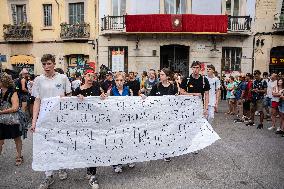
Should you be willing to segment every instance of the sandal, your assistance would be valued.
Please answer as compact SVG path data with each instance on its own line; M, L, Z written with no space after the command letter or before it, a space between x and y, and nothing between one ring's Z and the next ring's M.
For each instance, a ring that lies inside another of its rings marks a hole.
M16 160L15 165L18 166L22 164L24 160L22 155L21 157L17 157Z

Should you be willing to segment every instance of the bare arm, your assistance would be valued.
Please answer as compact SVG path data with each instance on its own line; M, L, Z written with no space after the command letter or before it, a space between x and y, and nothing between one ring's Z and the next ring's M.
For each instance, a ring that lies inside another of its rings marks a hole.
M35 132L36 123L37 121L40 109L41 100L39 98L35 98L35 100L33 108L33 113L32 124L31 131L34 132Z
M204 110L207 111L208 110L209 96L209 91L205 91L204 96Z
M25 84L26 86L26 79L22 78L24 79L21 79L21 90L24 92L28 92L28 88L27 90Z
M19 101L18 96L16 92L14 92L11 98L12 107L4 110L0 111L0 114L7 114L17 112L19 108Z

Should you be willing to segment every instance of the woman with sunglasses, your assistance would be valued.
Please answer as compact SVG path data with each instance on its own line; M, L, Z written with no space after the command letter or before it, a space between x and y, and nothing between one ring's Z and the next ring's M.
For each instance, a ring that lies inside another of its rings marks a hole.
M114 86L109 90L108 90L106 94L104 93L101 94L101 98L106 100L107 96L133 96L133 93L131 89L129 89L129 87L124 85L125 83L125 74L122 72L117 72L115 75L115 82L116 86ZM119 173L123 172L122 171L122 165L120 164L118 165L113 165L114 172ZM132 168L136 165L132 163L133 164L128 164L129 167Z
M92 96L100 96L101 94L101 90L99 84L96 82L94 82L95 78L95 74L93 70L87 70L84 74L84 84L81 86L75 89L74 93L73 91L73 96L77 96L82 100L85 98L83 97ZM87 177L89 180L89 185L93 188L91 189L95 189L99 188L99 187L96 175L96 167L91 167L87 168Z

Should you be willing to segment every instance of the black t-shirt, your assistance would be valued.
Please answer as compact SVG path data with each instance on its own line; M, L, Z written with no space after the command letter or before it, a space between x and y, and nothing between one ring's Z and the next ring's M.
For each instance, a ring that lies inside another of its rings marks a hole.
M161 84L163 83L158 83L154 85L151 90L149 96L157 96L170 95L174 95L178 93L178 89L175 85L171 84L167 87L165 87Z
M253 83L252 89L264 90L267 89L268 85L267 87L267 82L265 80L261 79L259 80L254 80ZM261 99L263 99L264 98L264 94L266 93L260 92L252 92L252 96L254 101Z
M136 80L132 81L128 81L126 85L130 87L129 88L133 91L133 96L138 96L138 95L140 88L140 82Z
M201 93L203 97L203 95L205 92L210 90L210 86L209 82L207 78L200 75L198 79L193 78L191 74L190 77L183 80L180 86L183 89L187 92L190 93Z
M100 88L98 84L99 83L95 83L92 87L85 89L81 89L80 87L76 88L73 94L73 96L76 96L80 94L84 96L84 97L91 96L100 96L101 94Z
M104 81L102 85L102 89L103 89L105 93L109 90L113 88L111 87L114 87L116 85L114 80L111 81L107 80L105 81Z

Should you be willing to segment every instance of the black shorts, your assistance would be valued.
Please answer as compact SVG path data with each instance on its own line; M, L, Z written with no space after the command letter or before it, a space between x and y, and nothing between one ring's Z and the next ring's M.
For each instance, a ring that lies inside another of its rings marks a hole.
M249 111L250 109L250 107L251 101L247 101L243 102L243 108L244 110Z

